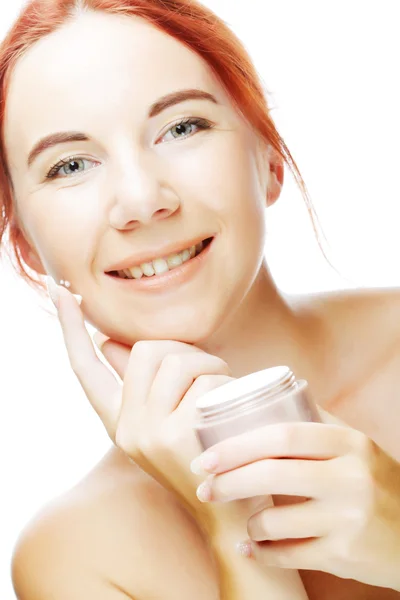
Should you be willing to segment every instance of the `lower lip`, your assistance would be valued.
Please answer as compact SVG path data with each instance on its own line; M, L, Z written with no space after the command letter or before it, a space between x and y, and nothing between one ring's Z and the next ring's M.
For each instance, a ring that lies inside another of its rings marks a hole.
M162 274L149 277L144 276L139 279L126 279L106 274L114 283L139 291L163 291L184 284L194 277L202 268L214 245L215 237L209 244L200 254L168 272Z

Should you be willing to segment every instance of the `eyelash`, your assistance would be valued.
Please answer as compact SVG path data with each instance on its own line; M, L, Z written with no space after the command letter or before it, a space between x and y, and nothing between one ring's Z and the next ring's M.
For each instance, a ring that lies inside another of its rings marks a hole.
M163 136L167 135L173 128L183 125L196 125L200 131L210 129L214 126L212 123L206 119L200 118L189 117L181 120L171 125ZM52 166L46 176L46 179L55 179L63 167L74 161L81 160L88 160L90 159L85 159L79 156L72 156L57 162L57 163ZM190 134L186 136L182 136L182 139L185 139L195 134ZM71 177L67 175L63 178L68 178Z

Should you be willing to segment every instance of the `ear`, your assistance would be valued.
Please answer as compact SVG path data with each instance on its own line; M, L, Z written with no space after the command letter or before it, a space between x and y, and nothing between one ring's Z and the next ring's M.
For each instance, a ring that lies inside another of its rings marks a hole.
M26 234L22 230L19 225L14 223L11 227L11 239L14 240L15 244L24 263L32 270L41 275L46 275L47 273L34 247L32 242L28 241Z
M269 175L267 193L267 207L272 206L278 199L281 193L284 180L284 161L278 152L273 147L269 147L268 155L269 167Z

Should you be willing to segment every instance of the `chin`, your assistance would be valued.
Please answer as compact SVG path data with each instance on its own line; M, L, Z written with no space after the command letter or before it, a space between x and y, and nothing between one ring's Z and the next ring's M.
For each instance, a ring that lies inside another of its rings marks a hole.
M202 319L189 322L183 319L176 323L166 323L162 326L158 327L141 328L141 330L125 331L123 335L125 342L131 345L139 340L172 340L198 346L205 343L213 334L216 328L212 323L208 323Z
M138 341L149 340L171 340L178 341L193 345L202 345L215 334L223 320L214 307L212 311L193 309L192 310L181 308L162 315L150 317L147 315L137 322L135 318L130 322L121 323L104 318L100 319L85 319L95 328L115 341L131 347ZM220 315L225 313L221 311Z

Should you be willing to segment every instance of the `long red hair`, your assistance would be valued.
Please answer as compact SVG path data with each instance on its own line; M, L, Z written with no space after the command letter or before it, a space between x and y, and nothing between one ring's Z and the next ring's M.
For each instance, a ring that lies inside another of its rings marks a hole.
M141 17L187 46L201 56L214 72L236 106L259 135L278 152L292 173L301 190L310 214L314 216L313 208L300 172L285 143L279 134L271 117L262 85L255 68L245 48L225 23L206 7L192 0L31 0L23 10L0 46L0 249L5 247L4 236L8 236L8 247L10 258L16 258L15 268L30 285L42 287L41 283L28 271L19 251L20 230L13 200L13 190L8 170L4 142L4 119L10 75L16 62L35 42L52 33L84 10L100 11L113 14Z

